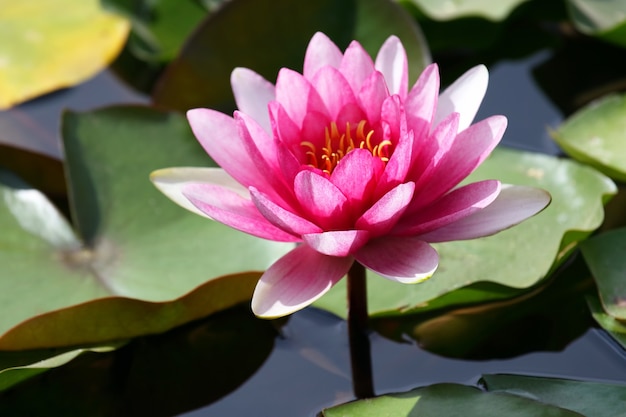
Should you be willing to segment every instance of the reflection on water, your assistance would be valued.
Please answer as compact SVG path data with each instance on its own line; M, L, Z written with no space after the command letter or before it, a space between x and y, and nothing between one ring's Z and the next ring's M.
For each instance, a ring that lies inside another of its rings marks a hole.
M348 356L347 327L344 321L315 308L308 308L293 315L283 330L284 338L277 339L273 352L259 370L236 391L209 406L181 415L187 417L235 416L254 415L261 409L263 415L277 417L314 416L323 408L353 399ZM583 336L574 341L561 352L536 352L505 360L471 361L444 358L420 349L413 343L403 344L392 342L376 334L371 334L374 378L376 394L400 391L440 382L475 384L483 373L514 373L539 376L565 377L580 380L595 380L624 382L626 373L626 363L622 352L607 341L602 331L590 328Z

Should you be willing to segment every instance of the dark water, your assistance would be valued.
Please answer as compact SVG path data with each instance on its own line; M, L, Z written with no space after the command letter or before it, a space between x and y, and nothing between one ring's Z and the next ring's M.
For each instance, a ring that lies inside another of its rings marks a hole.
M173 394L167 401L170 406L146 415L217 416L245 416L250 415L279 417L314 416L323 408L353 399L346 322L312 307L293 315L263 347L270 356L250 368L250 376L223 388L225 392L215 396L211 391L246 357L261 346L260 340L243 333L239 337L238 345L245 348L233 360L233 365L208 367L191 380L182 373L162 374L159 367L167 367L168 357L162 356L162 363L155 363L152 377L154 385L177 386L182 392L194 390L194 401L184 402ZM583 380L624 381L626 377L625 353L600 330L590 328L559 352L532 352L508 359L473 361L445 358L421 349L412 341L401 343L391 341L375 333L371 333L374 385L377 394L404 390L440 382L474 383L484 373L518 373L531 375L564 377ZM129 379L126 368L137 369L136 355L142 342L134 342L133 346L111 355L92 355L65 370L53 370L10 391L2 401L18 404L30 401L49 402L49 415L71 415L53 408L65 398L89 398L83 410L93 410L88 415L132 415L109 405L127 403L129 398L140 395ZM491 78L488 93L476 119L502 113L509 118L509 127L503 141L504 145L554 154L558 150L549 137L546 127L556 127L563 118L561 111L539 89L531 73L532 68L550 58L550 51L541 51L519 61L502 61L490 67ZM0 125L11 117L31 132L37 132L45 142L45 153L59 155L57 135L61 107L83 110L106 104L146 101L142 97L129 91L110 74L106 72L78 88L54 94L0 115ZM142 356L150 356L158 344L149 340L143 346ZM25 406L8 406L9 415L18 415ZM148 395L143 405L164 400ZM196 336L193 329L181 337L190 341ZM107 376L95 373L94 369L106 369ZM82 393L81 387L92 384L94 388ZM207 400L202 399L205 383ZM206 350L206 356L214 355L214 351ZM139 408L134 415L144 415ZM174 343L170 350L180 349ZM187 355L181 346L181 356ZM262 327L272 329L268 323Z
M322 408L353 399L350 375L346 323L316 309L307 309L294 315L284 330L284 339L278 339L270 356L257 373L231 394L206 407L182 414L187 417L232 416L252 415L282 417L295 416L315 416ZM583 380L624 381L626 374L626 362L622 352L611 343L600 330L591 329L561 352L536 352L505 360L471 361L448 359L422 350L414 344L401 344L389 341L376 334L371 335L374 381L376 394L400 391L440 382L452 382L474 384L483 373L515 373L542 376L555 376Z

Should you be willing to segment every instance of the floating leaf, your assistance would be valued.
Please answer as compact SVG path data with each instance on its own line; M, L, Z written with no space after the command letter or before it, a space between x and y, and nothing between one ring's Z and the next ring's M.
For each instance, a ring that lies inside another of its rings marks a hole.
M471 16L478 16L495 21L505 19L511 12L514 9L527 0L503 0L496 2L488 0L459 0L451 1L429 0L403 0L412 2L414 4L430 17L437 20L448 20Z
M0 349L12 350L94 343L162 331L249 299L259 273L247 272L264 270L291 246L258 239L186 212L162 196L148 180L151 170L168 166L197 166L213 164L193 137L186 121L182 116L140 107L117 107L84 114L71 113L65 114L63 130L69 186L74 219L78 232L74 231L43 195L7 176L1 177L0 235L0 302L4 306L0 319Z
M588 299L589 308L595 321L616 341L626 350L626 323L620 321L610 315L604 310L601 301L596 297L590 296Z
M108 345L89 347L74 349L50 349L33 351L5 352L0 352L0 391L5 390L18 383L50 369L64 365L85 352L94 352L101 353L113 351L124 343L117 343Z
M370 322L370 327L384 336L401 343L412 337L421 348L442 356L466 359L484 360L498 358L508 358L538 351L560 351L587 331L593 322L589 316L585 296L593 287L593 280L581 256L577 256L574 260L553 274L552 279L543 281L538 285L509 299L486 302L476 305L439 309L419 309L415 313L374 318Z
M177 328L163 334L141 337L130 341L124 346L112 352L82 355L65 366L49 370L47 374L33 378L0 394L0 415L5 416L158 416L172 416L210 404L236 389L256 372L271 352L277 332L271 322L256 319L246 306L231 309ZM27 357L25 352L0 353L0 361L8 355Z
M436 306L473 303L509 297L523 289L533 286L544 278L571 253L577 242L584 239L603 222L603 205L616 190L614 183L608 178L593 169L574 162L543 155L499 148L466 180L471 182L495 177L506 183L539 187L548 190L552 196L552 204L541 213L517 226L490 237L467 241L445 243L436 245L440 258L440 267L432 278L424 282L412 285L399 284L380 277L368 271L368 301L371 315L394 315L429 306L430 300ZM345 279L344 279L314 305L345 317ZM445 301L433 300L442 296ZM459 291L454 291L469 286Z
M578 160L593 166L610 176L621 181L626 181L626 94L620 95L611 95L592 103L575 114L565 121L553 135L554 139L569 155Z
M129 39L128 48L137 57L149 61L169 61L175 57L183 43L204 17L208 9L195 0L142 0L130 2L123 0L100 0L105 8L123 15L132 22L133 31Z
M620 320L626 320L626 281L623 274L626 269L626 229L622 228L599 234L580 246L585 259L596 281L601 301L607 313Z
M280 67L301 69L307 44L316 31L324 32L343 48L355 38L371 53L375 52L389 35L395 34L402 40L408 54L411 77L413 81L429 61L429 55L426 44L414 20L400 7L389 0L323 0L312 2L295 2L291 0L231 0L208 17L184 46L179 56L169 66L157 84L153 96L155 103L163 107L184 110L195 107L209 107L227 111L232 110L234 106L230 85L230 74L235 67L249 67L273 82Z
M513 395L528 397L547 404L551 404L578 413L586 417L617 417L623 414L626 401L626 385L561 379L513 375L483 375L482 380L487 390L491 392L507 393Z
M2 13L0 17L0 109L5 109L13 105L60 88L71 86L89 78L107 66L117 55L125 43L130 26L126 20L101 10L98 0L26 0L18 2L14 1L2 0L0 6Z
M622 46L626 47L626 0L567 0L566 3L571 18L577 28L584 33L597 36L604 39Z
M421 388L400 394L391 394L369 399L361 400L323 410L321 414L324 417L375 417L383 416L406 417L439 417L444 416L483 417L535 417L539 416L562 417L582 417L580 414L536 401L530 398L508 394L483 392L477 388L454 384L438 384Z

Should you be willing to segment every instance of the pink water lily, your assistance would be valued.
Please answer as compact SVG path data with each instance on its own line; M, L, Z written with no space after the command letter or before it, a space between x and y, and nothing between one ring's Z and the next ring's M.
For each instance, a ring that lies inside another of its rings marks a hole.
M188 112L189 122L201 145L222 168L173 168L157 171L151 176L156 186L178 204L192 211L255 236L276 241L300 243L294 249L275 262L261 277L253 295L252 308L257 316L274 317L290 314L316 301L346 274L354 261L388 279L412 284L431 277L438 265L438 255L431 243L484 237L509 227L541 211L551 200L545 191L528 187L504 185L494 179L458 186L485 159L502 138L507 122L504 116L493 116L471 125L486 90L489 73L483 65L472 68L439 96L439 78L437 65L429 65L409 91L406 55L400 40L392 36L383 44L374 61L356 40L342 53L332 41L320 32L312 37L306 53L303 74L281 68L275 86L251 70L236 68L230 77L238 109L232 117L210 109L195 109Z

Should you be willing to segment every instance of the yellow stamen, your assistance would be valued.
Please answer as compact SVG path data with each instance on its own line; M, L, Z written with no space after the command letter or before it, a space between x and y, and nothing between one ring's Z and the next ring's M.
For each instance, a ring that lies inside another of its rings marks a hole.
M372 155L381 159L384 163L388 162L393 150L393 143L389 140L383 140L375 145L374 130L370 130L366 132L366 120L361 120L356 126L356 128L352 128L350 122L346 122L345 131L341 132L335 121L331 122L329 126L325 127L323 145L318 153L317 147L311 141L305 141L301 142L301 146L305 148L305 153L308 165L321 169L325 173L330 174L338 164L340 160L353 150L357 148L368 150Z

